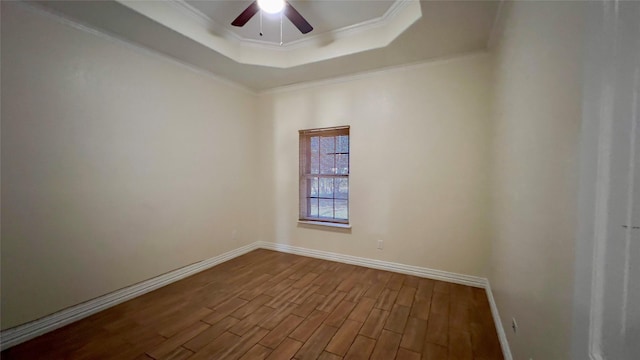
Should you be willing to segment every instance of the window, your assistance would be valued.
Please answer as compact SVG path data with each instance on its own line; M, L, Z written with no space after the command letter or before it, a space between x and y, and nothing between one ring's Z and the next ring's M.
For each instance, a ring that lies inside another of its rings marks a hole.
M338 127L306 130L299 130L300 144L300 221L317 221L330 223L349 224L349 126Z

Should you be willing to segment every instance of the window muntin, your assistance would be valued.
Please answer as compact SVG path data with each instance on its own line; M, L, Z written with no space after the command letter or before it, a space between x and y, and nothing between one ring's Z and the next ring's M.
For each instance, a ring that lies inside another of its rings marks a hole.
M328 222L348 224L349 214L349 126L331 128L304 130L300 130L300 220Z

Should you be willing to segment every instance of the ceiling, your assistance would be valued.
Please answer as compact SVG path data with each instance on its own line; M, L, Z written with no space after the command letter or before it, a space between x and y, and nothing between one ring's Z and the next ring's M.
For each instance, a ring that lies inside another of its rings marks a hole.
M293 24L285 19L282 23L283 27L283 42L287 44L307 38L358 25L371 20L381 18L394 4L396 0L352 0L348 1L324 0L317 1L303 0L292 0L288 2L315 28L311 34L304 35L297 30ZM260 36L260 19L258 13L243 27L230 26L231 20L235 19L254 0L219 1L186 0L179 2L198 12L220 26L224 26L225 30L231 32L240 39L247 41L254 41L278 46L280 41L280 16L263 13L263 36Z
M279 24L276 38L263 24L264 38L256 37L257 15L243 28L232 27L229 23L252 1L197 1L191 0L109 1L37 1L29 2L46 10L126 41L165 55L255 91L259 91L304 82L320 80L396 66L461 55L486 50L501 0L388 1L368 0L313 0L291 1L292 5L314 26L314 31L304 36L285 19L283 26L284 47L279 45Z

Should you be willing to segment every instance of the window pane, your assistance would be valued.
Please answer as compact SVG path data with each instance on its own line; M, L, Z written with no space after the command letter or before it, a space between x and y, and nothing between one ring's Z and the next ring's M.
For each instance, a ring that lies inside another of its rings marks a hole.
M309 180L309 196L312 197L318 197L318 179L319 178L315 177Z
M300 219L315 219L319 221L342 222L347 222L349 215L348 209L349 193L349 175L350 159L349 148L350 142L349 131L347 127L321 129L300 130Z
M335 174L335 137L320 137L320 174Z
M319 216L322 217L332 218L334 217L333 212L333 200L331 199L319 199Z
M335 218L338 219L348 219L348 201L346 200L335 200Z
M323 198L333 198L334 191L333 186L333 179L331 178L320 178L319 181L319 196Z
M318 217L319 212L318 209L319 209L318 204L318 199L316 198L310 198L309 200L308 198L309 206L309 216L312 217Z
M310 167L311 171L311 174L318 174L319 172L319 140L320 138L316 136L317 137L311 137L310 141L311 159Z
M348 198L348 194L349 188L348 183L348 179L344 178L339 178L335 179L335 187L334 185L335 197L337 199L343 199L347 200Z
M335 155L331 154L327 155L321 155L320 162L320 174L335 174L335 165L334 161Z
M340 135L342 136L337 136L336 143L336 152L341 153L348 153L349 151L349 136L347 135Z
M336 155L336 162L337 174L348 174L349 172L349 155L347 154L340 154Z

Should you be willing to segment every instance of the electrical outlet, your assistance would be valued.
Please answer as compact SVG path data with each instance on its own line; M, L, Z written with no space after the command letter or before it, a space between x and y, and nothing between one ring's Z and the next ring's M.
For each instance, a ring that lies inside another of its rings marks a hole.
M232 232L232 240L236 240L237 236L237 230L234 229Z
M514 333L514 334L517 333L518 326L515 318L512 318L512 322L511 326Z
M382 250L383 248L383 240L378 240L377 249Z

